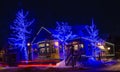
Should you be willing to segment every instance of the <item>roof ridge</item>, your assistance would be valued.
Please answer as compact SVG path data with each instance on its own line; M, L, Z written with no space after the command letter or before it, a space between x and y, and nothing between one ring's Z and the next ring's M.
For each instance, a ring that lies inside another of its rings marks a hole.
M36 35L33 39L31 43L33 43L36 38L38 35L43 29L49 33L52 34L49 30L42 26L39 30Z

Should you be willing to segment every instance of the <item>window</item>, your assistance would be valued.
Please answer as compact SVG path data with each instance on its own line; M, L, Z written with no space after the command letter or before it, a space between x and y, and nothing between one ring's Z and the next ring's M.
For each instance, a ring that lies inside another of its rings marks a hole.
M47 48L47 53L49 53L49 48Z
M79 42L75 42L75 41L71 44L77 44Z
M46 43L46 46L49 46L49 43Z
M59 42L57 41L55 41L54 44L57 48L59 46Z
M56 51L56 49L54 47L52 50L52 53L55 53Z
M80 44L80 48L83 48L85 46L82 44Z
M39 44L39 47L45 47L45 44Z
M74 45L74 50L78 50L78 45Z
M40 51L42 53L46 52L45 51L45 48L41 48Z

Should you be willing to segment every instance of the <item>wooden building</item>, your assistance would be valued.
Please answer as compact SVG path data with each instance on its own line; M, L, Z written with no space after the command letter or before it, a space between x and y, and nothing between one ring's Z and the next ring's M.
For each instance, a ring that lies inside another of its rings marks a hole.
M31 44L31 50L32 51L28 52L32 54L30 55L33 61L34 60L50 60L48 61L53 60L57 60L58 63L61 59L63 59L64 56L63 55L62 47L61 43L57 38L53 37L53 33L55 33L55 31L51 29L47 29L43 27L41 27L39 31L33 40ZM77 36L77 37L67 40L67 44L66 42L65 47L66 56L69 56L70 52L71 54L71 49L73 53L74 54L78 57L83 56L90 58L88 57L93 57L97 59L98 60L100 60L100 58L105 57L108 55L110 55L108 51L111 51L108 48L109 43L106 44L108 45L101 45L97 44L95 45L96 49L96 50L93 51L91 44L91 42L92 40ZM112 48L111 46L111 49L114 49L114 47ZM73 51L72 49L73 47Z

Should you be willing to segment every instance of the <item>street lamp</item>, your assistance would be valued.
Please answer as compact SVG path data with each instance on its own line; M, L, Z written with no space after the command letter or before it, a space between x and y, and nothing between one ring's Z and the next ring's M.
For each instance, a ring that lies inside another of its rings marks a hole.
M27 43L28 48L28 52L29 60L32 60L33 54L32 56L32 52L31 43Z
M27 46L30 46L32 44L28 43L27 42Z

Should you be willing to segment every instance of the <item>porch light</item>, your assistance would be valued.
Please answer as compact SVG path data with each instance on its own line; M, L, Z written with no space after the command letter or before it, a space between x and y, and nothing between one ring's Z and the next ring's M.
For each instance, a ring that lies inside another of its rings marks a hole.
M49 46L48 42L46 45L47 46Z
M104 50L105 49L103 45L97 47L99 47L99 48Z
M109 50L110 50L110 47L106 48Z

